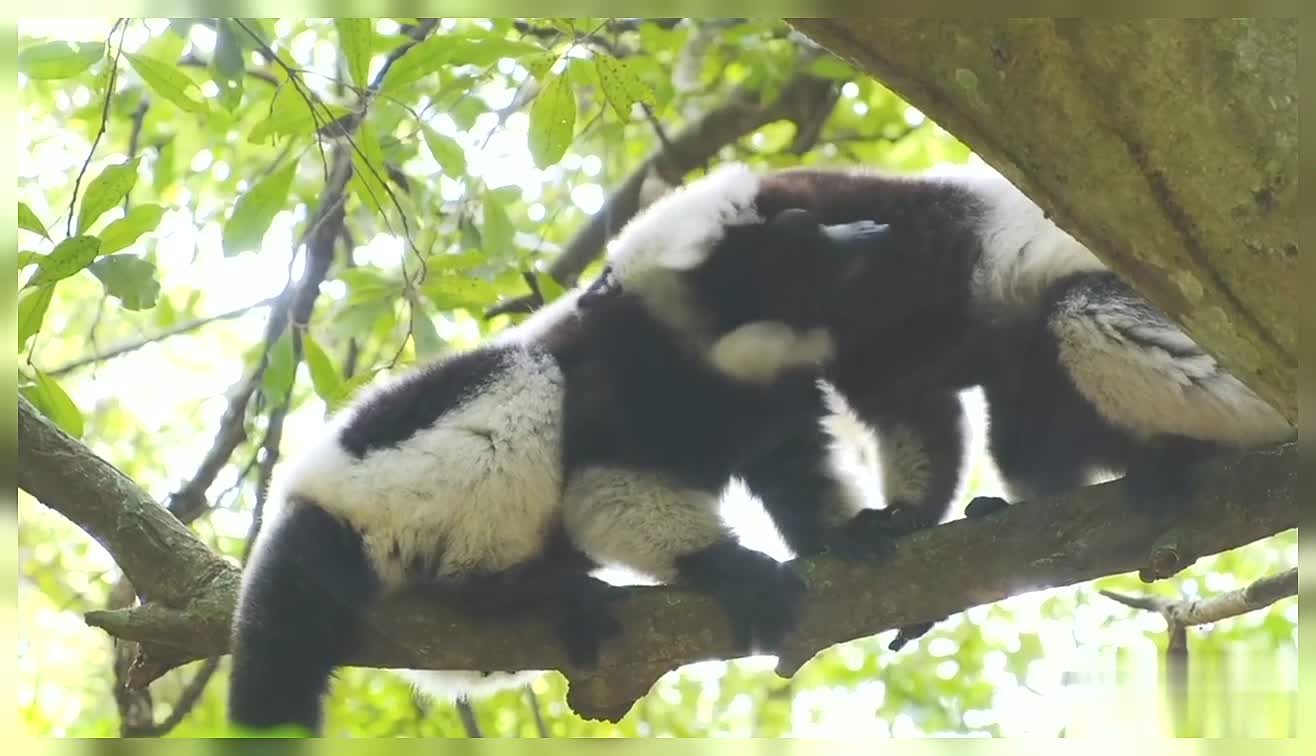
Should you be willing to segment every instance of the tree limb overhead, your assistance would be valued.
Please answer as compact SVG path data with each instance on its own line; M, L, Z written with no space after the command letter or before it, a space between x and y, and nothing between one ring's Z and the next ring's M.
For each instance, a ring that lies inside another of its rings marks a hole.
M1143 19L913 19L848 17L787 19L793 26L886 84L955 135L1002 172L1189 333L1292 422L1297 416L1298 252L1298 114L1296 18Z
M1124 506L1120 482L1091 487L1067 495L1021 504L987 518L954 522L903 538L888 561L877 567L820 559L798 563L809 585L801 625L783 649L781 669L790 673L817 652L833 644L944 616L1031 590L1071 584L1143 567L1155 552L1172 550L1179 569L1198 557L1234 548L1296 526L1297 449L1290 444L1203 464L1193 471L1194 505L1176 519L1147 517ZM104 545L149 601L138 608L88 613L87 622L115 636L144 644L135 684L144 684L180 663L225 653L238 582L238 568L220 558L124 475L53 425L19 397L18 486L75 523ZM627 635L605 648L599 669L589 672L570 671L547 622L534 618L511 628L491 626L434 602L412 598L391 600L368 613L366 640L348 661L361 666L454 669L564 669L572 681L569 702L583 716L619 718L663 673L689 662L733 655L729 629L713 600L678 588L636 588L618 608Z

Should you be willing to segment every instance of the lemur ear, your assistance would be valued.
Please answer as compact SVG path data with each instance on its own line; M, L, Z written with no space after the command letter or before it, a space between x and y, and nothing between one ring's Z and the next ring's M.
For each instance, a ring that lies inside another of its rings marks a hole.
M598 276L577 299L577 307L584 308L591 306L621 293L622 287L615 274L610 264L604 267Z
M822 233L838 250L853 251L865 251L873 249L873 245L879 243L890 234L890 226L869 219L850 223L820 226Z
M781 211L770 219L769 224L773 229L794 233L805 233L814 232L819 226L819 221L811 211L801 208L788 208Z

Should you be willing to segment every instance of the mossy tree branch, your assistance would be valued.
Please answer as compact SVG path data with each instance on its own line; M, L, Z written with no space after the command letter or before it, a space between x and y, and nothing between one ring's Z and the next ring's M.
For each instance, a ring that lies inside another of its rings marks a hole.
M781 669L788 673L829 645L946 615L1027 591L1070 584L1145 567L1155 554L1173 553L1168 572L1186 566L1198 557L1231 549L1296 526L1297 449L1291 444L1203 464L1192 475L1194 505L1176 517L1155 518L1126 509L1119 482L1086 488L1065 496L1021 504L988 518L953 522L903 539L888 562L876 567L819 559L799 563L809 585L802 622L783 649ZM217 555L127 477L53 425L19 397L18 486L83 528L109 551L147 600L137 608L87 613L87 623L143 645L133 682L144 685L182 662L225 654L238 582L238 568ZM606 648L598 670L571 671L546 622L534 618L514 627L494 627L434 602L409 598L390 601L368 612L366 639L348 661L363 666L449 669L564 669L572 680L569 703L584 716L620 717L664 673L685 663L733 655L730 633L717 606L707 597L675 588L638 588L617 608L627 634Z

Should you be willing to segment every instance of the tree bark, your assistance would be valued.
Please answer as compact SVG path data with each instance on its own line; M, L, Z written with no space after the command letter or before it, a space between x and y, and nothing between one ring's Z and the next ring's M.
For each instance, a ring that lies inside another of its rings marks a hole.
M1176 517L1151 517L1125 508L1121 482L1086 488L1064 496L1017 505L989 518L956 521L902 538L890 559L876 566L817 559L798 562L809 586L800 627L789 638L781 654L781 670L787 674L829 645L921 622L1025 592L1145 568L1163 577L1185 567L1198 557L1234 548L1296 526L1297 449L1290 444L1200 465L1192 475L1191 507ZM143 644L133 683L142 686L180 663L226 653L238 584L238 568L214 554L169 513L121 473L53 425L19 397L19 487L82 527L110 551L132 582L154 600L135 608L87 613L87 622L115 636ZM569 702L583 716L618 718L665 672L696 660L733 657L730 631L712 599L674 587L636 588L617 609L626 634L605 648L599 669L571 671L547 621L532 617L511 627L492 626L431 600L412 598L390 600L366 613L366 639L346 662L363 666L450 669L563 669L571 679Z
M1175 320L1229 369L1295 423L1297 414L1298 162L1297 19L1005 19L788 18L797 29L885 84L970 146Z

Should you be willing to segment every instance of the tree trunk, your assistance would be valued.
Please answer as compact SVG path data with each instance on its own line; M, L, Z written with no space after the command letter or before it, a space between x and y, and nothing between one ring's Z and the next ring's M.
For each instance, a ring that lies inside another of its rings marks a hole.
M1228 368L1294 422L1297 414L1298 162L1297 19L1147 19L1120 21L1077 19L963 19L815 18L789 20L796 28L884 83L975 150L1176 321Z

